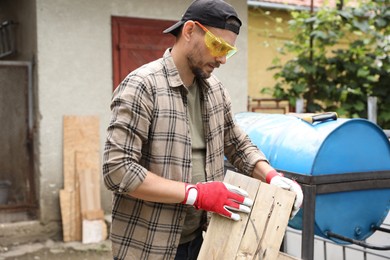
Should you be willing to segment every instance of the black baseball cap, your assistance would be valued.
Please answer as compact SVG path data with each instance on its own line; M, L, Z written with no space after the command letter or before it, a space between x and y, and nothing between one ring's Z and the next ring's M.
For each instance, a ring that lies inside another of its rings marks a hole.
M242 24L235 10L231 5L227 3L222 0L194 0L188 8L182 17L182 19L175 24L163 31L163 33L170 33L177 36L181 27L186 21L190 20L197 21L204 25L222 29L226 29L232 31L238 35L239 33L240 27ZM236 21L235 22L231 22L230 18ZM226 21L229 19L229 22Z

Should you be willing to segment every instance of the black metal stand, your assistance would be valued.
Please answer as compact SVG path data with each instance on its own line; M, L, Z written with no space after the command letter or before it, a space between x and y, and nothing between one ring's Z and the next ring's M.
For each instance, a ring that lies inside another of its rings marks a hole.
M357 173L331 174L327 175L313 176L279 170L278 171L283 172L285 176L296 180L301 186L304 194L302 224L302 247L301 256L303 260L313 260L314 256L314 236L315 212L316 194L323 194L348 191L390 188L390 171L361 172ZM355 244L357 243L361 246L368 245L368 247L373 246L362 241L354 240ZM328 237L338 235L333 233L327 233ZM386 245L385 247L379 246L383 250L389 250Z
M348 237L343 236L339 234L329 231L325 234L329 237L337 238L338 239L347 242L367 248L377 250L390 250L390 246L380 245L382 246L370 244L360 240L352 239Z

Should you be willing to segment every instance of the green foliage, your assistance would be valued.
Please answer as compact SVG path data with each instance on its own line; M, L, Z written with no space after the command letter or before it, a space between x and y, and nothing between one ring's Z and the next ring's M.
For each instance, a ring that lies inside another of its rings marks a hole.
M268 69L278 71L273 75L277 82L273 89L272 93L276 98L289 99L291 104L295 105L296 98L303 97L306 101L306 112L336 111L340 116L367 118L367 96L378 96L378 124L384 128L390 128L390 7L385 0L378 0L374 2L367 2L355 8L346 7L342 10L325 7L318 10L314 13L306 12L291 12L292 18L289 22L289 28L294 34L293 39L285 43L279 51L280 55L291 55L295 57L282 64L279 56L273 61L274 66ZM262 92L271 91L266 89Z

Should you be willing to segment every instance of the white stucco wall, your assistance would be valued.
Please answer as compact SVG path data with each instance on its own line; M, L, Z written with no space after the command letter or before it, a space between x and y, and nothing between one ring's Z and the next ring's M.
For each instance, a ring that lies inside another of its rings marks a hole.
M103 149L106 128L109 121L110 113L109 109L112 87L111 15L160 19L178 20L190 2L189 0L146 0L142 1L116 0L109 1L101 0L78 1L74 0L36 0L37 20L37 63L38 73L37 77L39 108L39 139L40 163L39 167L41 220L45 222L60 218L58 192L63 187L62 146L63 125L62 120L64 115L98 115L100 119L101 153ZM244 111L246 107L247 95L247 5L245 0L232 0L228 1L235 6L244 24L237 42L239 52L226 65L221 67L216 73L228 88L233 99L233 108L235 112ZM102 188L103 207L108 213L111 205L111 194Z

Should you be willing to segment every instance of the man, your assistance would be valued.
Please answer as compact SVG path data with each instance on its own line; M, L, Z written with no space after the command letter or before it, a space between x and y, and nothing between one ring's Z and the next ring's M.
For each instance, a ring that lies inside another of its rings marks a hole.
M112 116L108 131L104 155L103 174L106 187L113 191L112 223L111 232L112 248L114 259L196 259L202 242L202 230L207 221L205 212L215 212L236 221L241 217L236 211L249 213L252 203L245 191L222 182L224 175L224 155L242 173L296 192L297 196L292 217L296 213L302 202L302 191L297 183L284 177L272 168L265 157L234 122L229 95L223 85L212 73L217 68L236 52L235 43L241 23L233 7L221 0L196 0L189 7L179 22L164 31L177 37L173 47L167 50L162 58L143 66L129 74L114 92L111 108Z

